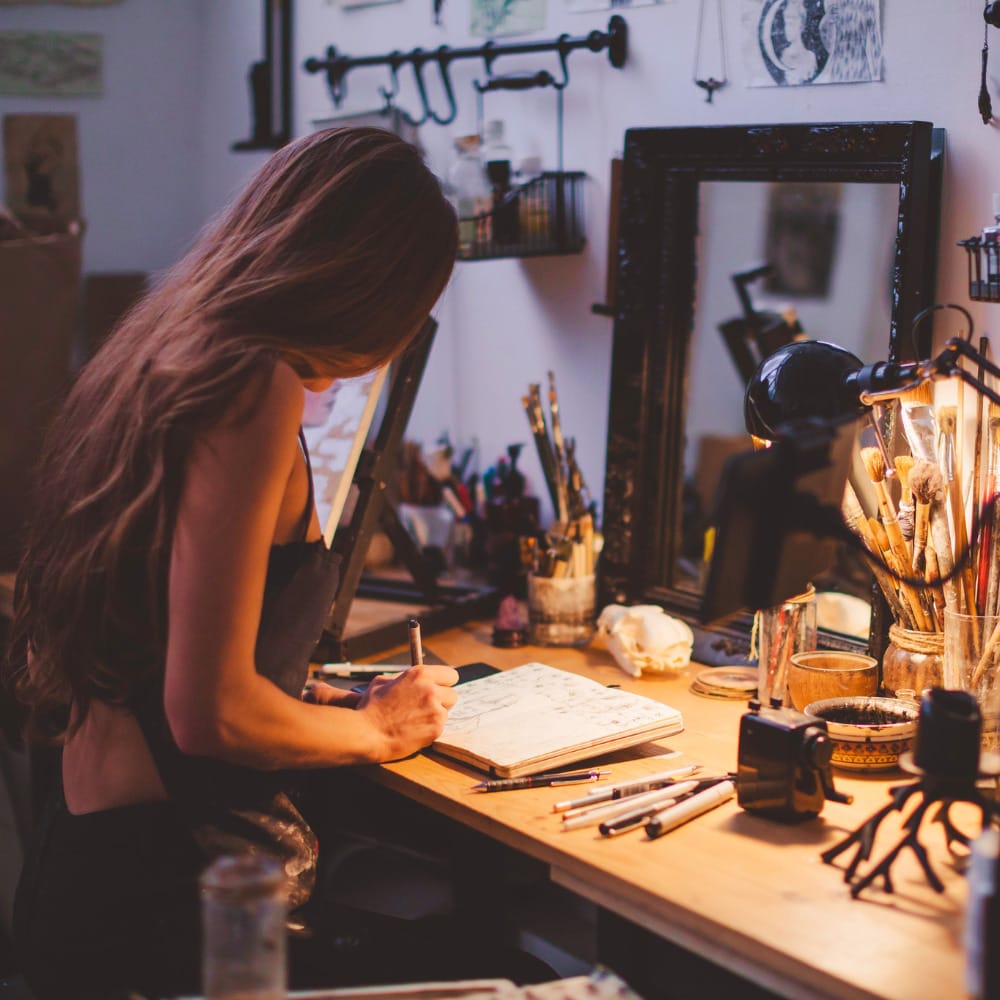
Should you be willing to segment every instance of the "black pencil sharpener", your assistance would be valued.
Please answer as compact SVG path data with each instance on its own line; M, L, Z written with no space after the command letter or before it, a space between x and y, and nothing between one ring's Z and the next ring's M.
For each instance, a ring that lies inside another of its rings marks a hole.
M827 735L826 721L783 707L766 707L753 699L740 721L736 785L739 804L745 809L784 822L795 822L818 816L826 800L849 803L852 798L834 789L831 761L833 747Z

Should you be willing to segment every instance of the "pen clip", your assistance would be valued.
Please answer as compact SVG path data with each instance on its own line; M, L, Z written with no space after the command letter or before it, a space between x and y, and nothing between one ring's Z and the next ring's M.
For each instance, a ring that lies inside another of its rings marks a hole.
M551 786L567 785L574 784L589 783L598 780L599 775L595 771L586 775L578 776L557 777L549 779L547 783Z

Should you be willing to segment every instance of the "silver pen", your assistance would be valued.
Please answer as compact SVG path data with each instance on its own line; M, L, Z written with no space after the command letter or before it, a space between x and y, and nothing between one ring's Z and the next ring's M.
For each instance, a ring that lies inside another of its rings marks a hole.
M552 807L554 812L564 813L570 810L620 798L654 789L671 783L677 779L689 776L700 770L702 765L693 764L606 785L599 789L594 789L586 796L558 802Z
M563 831L571 830L590 825L595 825L603 820L617 817L640 807L649 807L648 812L652 814L675 798L695 789L699 785L695 779L681 782L625 799L574 810L563 815Z

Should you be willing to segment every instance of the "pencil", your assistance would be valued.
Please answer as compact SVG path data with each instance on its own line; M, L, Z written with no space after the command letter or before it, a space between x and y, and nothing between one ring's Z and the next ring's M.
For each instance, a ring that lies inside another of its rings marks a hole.
M411 666L421 666L423 663L423 655L421 637L420 625L417 618L410 618L408 624L409 642Z

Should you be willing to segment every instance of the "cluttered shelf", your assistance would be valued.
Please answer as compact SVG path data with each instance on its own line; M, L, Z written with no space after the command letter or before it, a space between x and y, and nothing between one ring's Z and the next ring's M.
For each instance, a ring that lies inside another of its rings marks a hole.
M929 885L915 857L904 851L895 862L891 895L876 882L855 899L844 879L849 854L825 865L820 856L862 820L887 803L890 789L908 777L897 771L875 776L835 772L836 788L853 796L853 804L828 803L818 818L795 824L778 823L741 809L734 798L654 842L637 831L620 837L601 837L593 827L565 832L552 807L568 790L544 787L492 795L472 791L482 774L446 758L427 754L372 769L374 780L549 866L552 880L629 922L785 997L916 997L921 999L964 994L962 937L967 889L937 829L925 835L930 863L944 883L940 894ZM499 649L490 645L491 624L473 622L433 637L434 653L452 664L483 660L505 669L535 659L669 704L683 714L685 730L674 737L598 758L617 781L688 763L700 764L705 773L729 773L736 764L738 727L746 706L742 700L701 697L691 690L700 665L634 679L623 674L606 651L592 647ZM893 828L880 829L874 857L895 843ZM629 971L615 968L628 981Z

